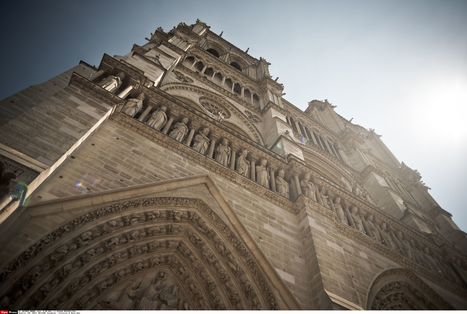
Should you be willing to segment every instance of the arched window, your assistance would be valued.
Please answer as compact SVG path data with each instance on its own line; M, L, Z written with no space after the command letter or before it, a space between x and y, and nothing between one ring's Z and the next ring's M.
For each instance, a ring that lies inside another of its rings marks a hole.
M204 64L200 61L198 61L195 65L195 69L200 72L203 70L204 66Z
M251 102L251 93L249 89L244 89L244 95L245 99L249 102Z
M214 81L219 84L221 84L223 80L222 74L218 72L218 74L217 72L214 76Z
M195 58L192 56L188 56L185 60L185 62L186 64L191 66L195 61Z
M240 71L242 71L242 68L239 63L238 63L234 61L230 63L231 66L239 70Z
M212 55L218 58L220 57L220 56L219 52L215 49L214 48L210 48L206 50L208 51L206 52L208 52Z
M241 95L241 88L240 84L236 83L235 82L234 86L233 90L235 90L233 91L239 95Z
M228 77L225 81L225 86L226 84L227 89L232 90L233 83L231 79L229 78Z
M209 76L207 77L212 77L214 73L213 69L210 67L206 69L204 73L204 75Z
M259 107L260 105L260 100L258 95L256 94L254 94L253 97L253 103L254 105Z

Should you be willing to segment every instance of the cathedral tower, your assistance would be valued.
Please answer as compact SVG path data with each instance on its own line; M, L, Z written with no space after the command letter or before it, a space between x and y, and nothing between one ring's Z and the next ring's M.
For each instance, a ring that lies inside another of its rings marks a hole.
M333 105L326 100L311 100L304 112L283 98L283 85L270 77L267 59L253 57L213 32L201 20L190 26L182 23L168 32L158 27L143 46L135 44L126 56L104 55L98 68L84 62L54 78L13 95L0 102L1 203L0 208L0 305L8 309L467 309L467 237L430 195L418 172L397 160L374 131L352 123L335 112Z

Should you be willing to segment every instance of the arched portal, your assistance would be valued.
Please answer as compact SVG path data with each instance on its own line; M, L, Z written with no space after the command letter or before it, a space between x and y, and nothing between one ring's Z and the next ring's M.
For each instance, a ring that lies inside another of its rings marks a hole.
M428 310L451 309L453 308L445 301L431 288L411 271L404 269L392 269L383 272L376 277L369 290L367 301L367 309L372 310Z
M126 198L84 211L77 217L60 225L25 250L3 268L0 274L0 297L3 305L9 308L52 309L272 309L297 307L289 295L284 299L281 291L285 291L277 276L264 262L258 262L258 253L237 229L231 226L203 201L197 198L175 197L143 197L128 199L128 192L110 192L114 198L119 199L118 193L126 193ZM202 177L177 181L179 186L205 183L210 191L217 191L208 178ZM221 201L224 214L236 221L230 209ZM157 189L166 190L172 183L157 184ZM140 188L136 188L130 193L140 193Z

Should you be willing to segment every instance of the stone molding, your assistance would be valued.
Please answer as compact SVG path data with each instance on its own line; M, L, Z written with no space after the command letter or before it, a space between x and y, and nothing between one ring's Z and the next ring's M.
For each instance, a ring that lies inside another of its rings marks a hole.
M214 265L215 270L209 270L210 275L217 274L215 278L224 278L229 304L209 304L214 308L232 308L235 291L243 291L240 297L243 303L237 308L267 308L272 309L283 306L295 308L299 305L287 301L278 303L274 294L278 292L270 284L264 269L258 265L248 246L201 200L172 197L150 197L112 203L77 217L56 229L31 246L5 268L0 276L3 283L1 290L4 301L7 294L10 305L27 306L31 308L80 308L84 304L76 303L80 297L85 297L87 293L101 292L118 281L121 276L105 270L112 267L124 251L135 261L131 266L130 274L161 264L148 259L133 259L133 252L141 251L143 255L151 252L150 243L143 239L161 234L170 235L170 239L177 239L177 234L184 232L189 241L181 244L175 240L159 247L172 248L187 258L185 264L201 265ZM92 268L87 267L81 274L87 274L87 279L78 276L74 281L65 279L69 273L74 271L75 263L79 269L90 262L85 254L92 254L94 264ZM52 285L58 285L64 297L47 297ZM106 254L104 259L94 258L107 252L116 252L111 256ZM46 282L43 276L55 276L59 281L50 280ZM194 269L193 274L200 274L203 269ZM226 259L217 267L215 260ZM228 280L237 282L229 289ZM89 282L94 288L83 289ZM119 245L123 245L123 250L115 251ZM18 300L18 291L22 291L22 298ZM111 276L100 277L102 272ZM101 242L97 246L93 244L96 240ZM82 291L75 295L76 288ZM152 244L156 250L160 245ZM191 228L184 227L188 222ZM72 292L71 301L66 301L70 296ZM212 284L205 283L206 288ZM206 240L211 244L203 244ZM100 268L93 271L96 266ZM217 297L221 300L227 298ZM59 301L54 303L51 299Z
M161 85L161 89L169 94L171 90L183 89L194 93L202 97L213 99L221 105L227 108L235 114L248 128L255 138L256 142L261 145L264 143L261 134L253 123L249 121L248 117L239 109L233 105L223 99L214 93L203 88L198 86L181 83L170 83L162 86ZM176 97L174 94L170 96Z
M416 307L413 309L452 309L452 306L448 303L437 293L415 274L410 270L399 268L394 268L392 269L386 270L377 275L371 284L369 288L366 300L366 309L385 309L383 308L374 308L375 306L374 302L378 300L378 293L382 290L386 288L393 290L392 293L396 292L405 286L410 290L405 289L404 293L413 294L416 300L411 300L421 302L426 305L424 308ZM385 294L391 293L388 289ZM387 295L383 295L383 297L387 297Z

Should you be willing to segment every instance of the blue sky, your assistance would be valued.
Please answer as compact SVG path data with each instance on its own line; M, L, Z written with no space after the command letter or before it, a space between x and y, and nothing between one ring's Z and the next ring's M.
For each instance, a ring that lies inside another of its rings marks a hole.
M3 74L0 79L0 99L26 87L46 80L77 64L81 60L98 65L103 53L126 54L134 43L144 44L144 38L158 26L168 30L182 21L191 24L198 18L210 25L213 32L225 31L223 37L256 57L265 57L271 64L271 74L285 85L285 98L304 110L309 100L327 98L341 115L367 128L374 128L399 160L420 171L432 194L442 207L453 214L454 220L463 230L467 230L467 41L467 1L417 1L201 1L17 1L13 3L1 2L0 19L2 45L1 54Z

